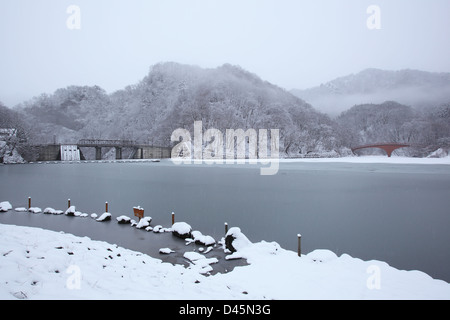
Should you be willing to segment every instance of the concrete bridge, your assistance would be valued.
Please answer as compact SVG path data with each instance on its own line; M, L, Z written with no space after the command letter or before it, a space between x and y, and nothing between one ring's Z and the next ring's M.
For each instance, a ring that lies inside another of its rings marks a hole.
M95 148L95 160L102 160L102 148L115 148L115 160L123 159L122 152L122 148L129 148L133 149L130 159L152 159L171 158L171 148L167 147L163 147L141 144L139 144L131 140L114 140L92 139L82 139L77 143L41 145L35 147L39 155L36 161L50 161L65 160L66 156L65 150L69 150L69 152L79 152L78 159L85 160L80 148ZM66 160L77 160L77 157L70 157Z
M391 157L393 151L397 149L406 147L410 147L412 146L408 144L392 143L378 143L376 144L371 144L359 146L355 147L351 149L352 151L353 152L357 150L368 148L376 148L383 149L386 153L388 157Z

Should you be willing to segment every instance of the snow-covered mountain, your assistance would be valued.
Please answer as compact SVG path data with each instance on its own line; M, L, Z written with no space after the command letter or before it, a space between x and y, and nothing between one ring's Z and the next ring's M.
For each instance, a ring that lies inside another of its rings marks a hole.
M82 138L107 139L128 139L163 146L171 146L171 133L178 128L184 128L192 131L194 121L202 121L204 129L215 128L223 132L227 129L280 129L280 151L299 150L332 149L331 120L325 115L313 109L312 106L282 88L278 87L239 67L227 64L213 69L208 69L171 62L157 64L151 67L149 73L140 82L110 94L98 87L85 87L75 86L59 89L50 95L44 94L17 106L29 123L35 124L35 141L39 143L51 143L56 135L58 142L75 142Z
M391 71L370 68L357 73L338 78L316 87L304 90L295 89L290 92L305 100L319 110L330 114L335 115L355 105L370 103L375 103L379 104L385 101L396 101L403 104L418 108L438 105L450 102L450 73L437 73L406 69L407 70Z

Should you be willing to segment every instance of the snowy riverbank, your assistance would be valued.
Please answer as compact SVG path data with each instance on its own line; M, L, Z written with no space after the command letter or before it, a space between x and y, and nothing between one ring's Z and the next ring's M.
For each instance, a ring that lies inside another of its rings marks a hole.
M299 258L295 252L282 249L278 244L265 242L250 243L243 234L236 233L242 238L237 252L229 256L246 258L250 265L236 268L230 273L205 276L199 273L202 262L213 263L208 257L208 253L188 252L185 256L193 263L188 268L163 262L155 258L111 244L63 233L34 228L0 224L0 299L190 299L450 299L450 284L440 280L434 280L423 272L398 270L381 261L363 261L345 254L338 257L329 250L316 250Z

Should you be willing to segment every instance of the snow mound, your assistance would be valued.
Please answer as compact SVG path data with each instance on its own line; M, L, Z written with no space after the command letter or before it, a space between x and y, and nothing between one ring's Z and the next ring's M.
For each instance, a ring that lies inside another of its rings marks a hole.
M332 261L338 258L336 254L333 252L329 250L321 249L317 249L307 254L306 256L310 261L314 262L323 263Z
M16 212L26 212L29 210L27 208L23 207L18 207L14 209Z
M183 256L185 258L192 262L191 269L193 269L197 271L202 274L205 274L209 272L213 271L211 264L217 263L219 259L215 258L207 258L203 255L199 253L192 251L190 252L185 252Z

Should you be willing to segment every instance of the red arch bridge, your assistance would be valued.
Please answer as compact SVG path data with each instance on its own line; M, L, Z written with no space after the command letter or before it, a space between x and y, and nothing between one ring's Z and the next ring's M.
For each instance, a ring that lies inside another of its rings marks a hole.
M386 153L388 157L391 157L393 151L397 149L406 147L410 147L412 146L408 144L394 143L378 143L376 144L371 144L359 146L352 148L351 147L352 152L356 151L357 150L369 148L376 148L383 149Z

